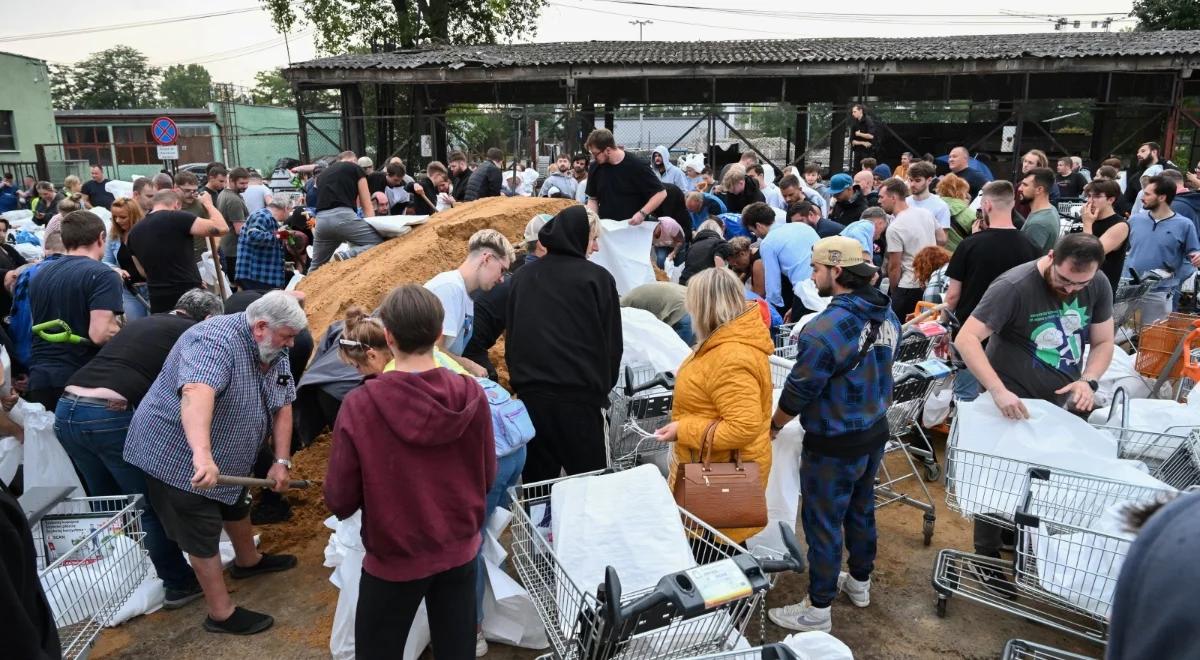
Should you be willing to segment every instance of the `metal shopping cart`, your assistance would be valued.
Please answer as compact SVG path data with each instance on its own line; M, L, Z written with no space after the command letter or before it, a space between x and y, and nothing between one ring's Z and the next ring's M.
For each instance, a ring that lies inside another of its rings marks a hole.
M1007 642L1002 653L1001 660L1094 660L1089 657L1021 639L1012 639Z
M658 372L649 364L626 365L609 397L610 404L607 414L606 450L609 469L625 470L647 462L656 464L666 474L669 445L652 438L653 431L669 422L673 401L674 375L668 372Z
M47 491L55 489L32 489L20 500L28 516L37 554L39 577L54 616L64 659L85 657L94 639L140 584L148 571L141 521L143 507L141 495L123 495L108 497L65 498L63 489L38 505L28 504L38 498L37 490Z
M1113 396L1107 419L1103 423L1092 425L1116 438L1119 457L1140 461L1146 465L1151 475L1173 487L1181 490L1200 484L1200 429L1193 427L1170 427L1161 432L1144 431L1129 428L1130 408L1129 398L1123 388L1118 388Z
M754 648L738 650L703 656L697 656L688 660L797 660L797 655L783 643L778 643Z
M562 660L583 660L681 658L732 650L771 585L770 573L805 570L804 558L790 529L780 529L789 555L779 558L758 558L685 510L678 509L697 564L694 568L663 577L655 588L624 594L616 571L609 567L603 583L594 594L572 580L557 559L551 542L543 532L549 530L551 491L556 484L568 479L599 475L602 471L510 488L513 510L511 551L515 568L545 626L552 647L550 657Z
M1129 269L1130 279L1125 279L1120 282L1114 295L1113 320L1117 343L1131 343L1135 340L1141 329L1141 321L1140 306L1145 297L1160 279L1157 275L1149 274L1140 277L1134 270Z

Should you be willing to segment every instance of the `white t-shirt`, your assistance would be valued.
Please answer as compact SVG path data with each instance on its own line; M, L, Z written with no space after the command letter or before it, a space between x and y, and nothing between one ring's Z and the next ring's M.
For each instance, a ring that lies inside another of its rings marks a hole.
M906 203L911 207L915 207L924 209L930 212L935 218L938 227L948 230L951 226L951 214L948 206L945 201L936 195L931 195L922 200L918 199L911 195L906 199Z
M462 355L473 331L473 301L467 291L465 281L457 269L440 273L423 285L438 297L444 309L443 330L445 337L452 339L448 351L456 355Z
M901 253L902 272L898 288L919 288L920 284L916 278L912 265L916 254L926 247L936 244L936 219L929 211L916 207L911 207L901 213L896 215L886 230L887 253Z
M247 208L248 214L255 212L266 207L266 198L271 194L271 190L265 185L249 185L247 189L241 196Z

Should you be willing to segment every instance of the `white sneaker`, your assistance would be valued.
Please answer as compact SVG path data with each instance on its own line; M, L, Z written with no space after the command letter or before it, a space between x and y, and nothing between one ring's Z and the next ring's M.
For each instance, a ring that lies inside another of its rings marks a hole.
M870 602L870 589L871 583L869 578L866 582L861 582L855 579L847 572L840 572L838 579L838 589L846 594L853 605L862 608L869 606Z
M476 638L475 657L483 657L488 653L489 647L482 631L478 631Z
M802 602L779 608L773 608L768 611L768 616L776 625L791 630L802 632L817 631L830 632L832 627L831 616L831 607L820 608L812 606L807 597Z

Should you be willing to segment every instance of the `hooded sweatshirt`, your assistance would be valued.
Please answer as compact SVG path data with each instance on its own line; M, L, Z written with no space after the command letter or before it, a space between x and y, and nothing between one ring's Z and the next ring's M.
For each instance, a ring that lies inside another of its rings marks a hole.
M653 162L653 157L651 157L651 168L664 184L672 184L685 191L689 189L689 183L685 174L676 166L671 163L669 151L665 146L660 145L655 148L654 152L659 155L662 159L664 170L660 172L658 168Z
M539 196L544 197L549 197L555 190L570 199L574 199L577 191L578 184L569 169L566 173L555 171L549 174L544 181L539 192Z
M828 307L805 325L798 339L798 353L779 400L779 408L789 415L799 415L805 432L804 448L825 455L855 457L871 452L883 443L888 435L886 417L893 385L892 364L899 333L899 322L886 296L871 286L834 296ZM872 324L880 324L873 346L858 361Z
M607 407L609 393L616 384L623 346L619 299L613 276L602 267L587 260L589 229L586 209L582 206L572 206L562 211L539 231L538 241L549 251L544 257L519 269L514 276L508 301L506 325L506 358L512 386L520 397L535 395L602 407Z
M345 397L334 428L334 439L324 489L326 506L341 520L362 509L362 539L366 554L362 568L374 577L399 583L424 578L471 562L479 549L485 516L486 495L495 478L497 466L490 410L485 394L475 379L440 368L417 373L390 371L370 379Z

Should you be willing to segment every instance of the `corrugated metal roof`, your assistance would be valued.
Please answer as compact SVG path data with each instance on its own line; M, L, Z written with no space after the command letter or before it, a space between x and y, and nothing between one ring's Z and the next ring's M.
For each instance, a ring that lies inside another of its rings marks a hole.
M839 62L1001 60L1023 58L1066 58L1200 55L1200 31L1165 31L1157 32L1117 32L1050 33L899 38L845 38L687 42L644 42L606 41L450 46L403 50L379 54L349 54L296 63L290 69L415 69L424 67L475 68L507 68L549 66L737 65Z

